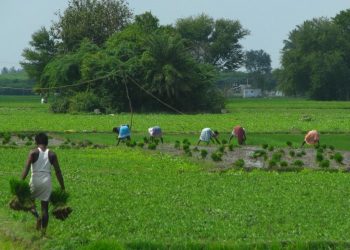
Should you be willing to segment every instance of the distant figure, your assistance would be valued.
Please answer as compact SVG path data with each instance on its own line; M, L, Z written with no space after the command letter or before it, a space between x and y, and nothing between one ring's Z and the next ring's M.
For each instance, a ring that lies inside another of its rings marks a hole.
M37 230L41 230L42 234L45 234L49 219L49 215L48 211L49 201L52 189L51 174L51 165L53 166L56 174L57 179L60 185L62 190L65 190L64 182L56 154L52 151L47 148L48 142L48 136L44 133L40 133L35 136L35 140L37 148L30 152L23 171L22 176L22 180L25 180L28 174L29 170L31 170L31 176L29 186L30 184L31 195L33 199L37 199L41 201L41 218L39 215L35 207L35 206L31 209L31 213L36 217L37 221Z
M231 135L229 139L229 143L230 143L233 137L237 137L237 141L239 145L241 145L245 144L246 138L245 129L239 125L234 127Z
M219 134L219 132L215 130L216 131L213 131L209 128L204 128L201 132L199 140L197 144L198 145L199 145L201 141L206 142L208 145L211 140L214 144L215 142L216 141L219 145L220 143L220 142L217 138Z
M131 134L130 130L129 125L121 125L118 127L114 127L112 131L116 133L117 133L118 137L118 139L117 146L118 146L121 140L129 140L129 141L131 140L130 136Z
M155 138L160 138L160 139L163 145L162 129L158 126L153 126L155 127L150 127L148 130L150 137L150 141L153 142Z
M44 104L45 102L45 100L42 96L41 100L41 104Z
M308 144L311 145L315 145L315 144L319 145L320 136L319 135L318 131L314 130L309 131L307 134L306 134L303 142L301 146L302 148L306 142Z

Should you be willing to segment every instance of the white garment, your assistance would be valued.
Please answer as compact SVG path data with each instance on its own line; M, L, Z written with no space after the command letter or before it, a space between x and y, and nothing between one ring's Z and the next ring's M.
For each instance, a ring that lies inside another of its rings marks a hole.
M209 142L214 133L212 131L210 128L204 128L201 132L200 138L199 138L200 140L205 142Z
M30 187L32 195L32 198L41 200L42 201L48 201L50 197L52 189L51 180L51 164L49 160L49 148L42 152L41 148L38 148L39 151L39 155L37 160L35 163L31 164L31 172Z

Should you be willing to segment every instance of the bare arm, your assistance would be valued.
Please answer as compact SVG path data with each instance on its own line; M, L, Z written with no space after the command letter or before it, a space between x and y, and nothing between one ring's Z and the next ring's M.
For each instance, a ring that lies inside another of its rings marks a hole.
M51 163L53 166L54 167L56 176L58 181L60 185L62 190L65 190L64 181L62 173L58 162L58 158L57 158L56 154L52 153L51 158Z
M33 152L32 150L29 154L25 164L24 168L22 172L22 180L26 180L25 179L27 176L29 172L31 164L32 164L33 160Z

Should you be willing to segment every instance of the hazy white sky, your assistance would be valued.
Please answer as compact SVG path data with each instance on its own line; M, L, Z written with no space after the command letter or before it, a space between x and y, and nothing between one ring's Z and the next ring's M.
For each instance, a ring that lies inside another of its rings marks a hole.
M150 11L159 18L161 24L172 24L179 18L206 13L215 18L222 18L236 19L240 21L244 28L250 30L251 34L241 41L245 50L256 49L262 49L271 55L273 68L279 67L280 51L283 46L283 40L287 38L289 32L304 21L318 16L333 17L342 10L350 8L350 0L175 0L127 0L131 9L133 10L135 14L140 14L146 11ZM0 68L14 66L19 68L19 61L22 60L21 54L23 49L28 46L32 33L36 31L42 26L50 27L52 20L56 20L55 12L59 10L64 11L68 4L68 0L0 0Z

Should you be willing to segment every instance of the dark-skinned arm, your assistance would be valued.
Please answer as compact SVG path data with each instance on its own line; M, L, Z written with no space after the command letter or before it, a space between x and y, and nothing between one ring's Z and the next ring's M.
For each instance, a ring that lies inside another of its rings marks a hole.
M21 179L24 180L25 180L25 179L27 176L29 172L31 164L32 164L33 160L33 152L32 150L29 154L27 159L23 170L22 173Z
M58 181L60 185L62 190L65 190L64 181L61 170L59 164L58 159L55 153L52 153L51 158L51 163L53 166L54 167L56 176Z

